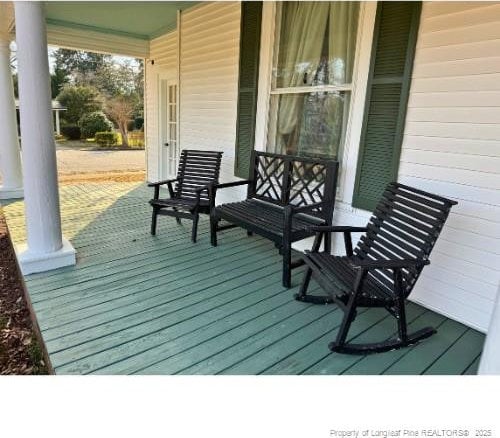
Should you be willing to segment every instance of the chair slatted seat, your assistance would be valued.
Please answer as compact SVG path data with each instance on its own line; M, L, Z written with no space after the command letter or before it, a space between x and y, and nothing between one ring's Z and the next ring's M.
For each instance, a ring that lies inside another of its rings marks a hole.
M174 216L179 224L182 218L193 220L192 235L192 241L196 243L197 233L197 227L200 213L209 214L210 210L209 196L207 185L212 184L217 184L219 180L222 152L213 151L183 150L180 155L177 177L173 179L147 184L154 189L154 197L149 202L153 209L151 229L151 234L156 235L157 215ZM160 198L160 188L163 184L168 186L169 198Z
M312 251L306 253L302 260L308 265L300 291L295 297L299 301L318 303L337 303L345 313L336 341L328 345L332 351L351 353L367 353L385 351L409 345L434 334L436 330L430 327L421 330L411 335L407 333L405 309L405 303L425 265L429 264L429 256L449 214L451 208L456 202L418 189L394 182L389 184L366 227L314 227L318 233ZM350 344L345 342L349 328L355 317L357 307L383 307L398 320L398 337L373 344ZM322 238L332 232L343 232L346 251L346 256L335 256L319 250ZM307 295L307 289L312 276L329 295L323 296ZM364 232L353 250L351 236L352 232Z

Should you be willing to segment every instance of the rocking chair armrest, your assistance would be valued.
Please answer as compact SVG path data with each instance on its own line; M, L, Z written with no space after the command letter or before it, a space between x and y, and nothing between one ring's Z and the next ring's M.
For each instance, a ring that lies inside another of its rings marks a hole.
M148 183L148 187L154 187L170 183L175 182L179 179L177 178L172 178L174 179L170 179L156 182L150 183Z
M417 259L405 259L399 260L395 259L393 260L350 260L350 265L356 269L362 269L366 270L375 269L393 269L416 268L431 264L429 260Z
M312 226L308 228L309 231L317 233L315 241L313 245L312 251L315 252L319 251L319 249L321 242L322 236L329 232L332 233L334 232L343 233L346 255L350 257L353 255L353 247L352 242L351 233L356 232L366 232L368 227L344 226L340 226L320 225L318 226Z

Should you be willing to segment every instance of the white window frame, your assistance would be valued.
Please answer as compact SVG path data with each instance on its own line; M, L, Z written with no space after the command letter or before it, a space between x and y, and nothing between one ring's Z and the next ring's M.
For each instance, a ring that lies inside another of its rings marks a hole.
M259 151L265 151L268 137L269 112L271 96L277 94L300 93L316 91L351 91L350 105L345 137L345 143L342 150L341 165L336 200L350 205L352 201L356 171L366 95L375 21L377 2L362 2L360 6L357 40L353 74L351 84L340 86L330 85L272 89L272 73L275 47L277 2L264 2L263 6L261 30L261 42L257 107L255 137L255 149Z

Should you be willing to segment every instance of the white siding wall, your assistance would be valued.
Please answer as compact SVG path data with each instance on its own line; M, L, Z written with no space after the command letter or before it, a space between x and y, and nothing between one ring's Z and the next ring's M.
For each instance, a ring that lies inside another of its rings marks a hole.
M177 32L174 31L152 40L150 44L150 59L146 60L145 81L146 144L147 146L147 177L148 181L156 181L162 177L159 174L159 148L160 140L158 135L159 123L158 74L166 74L170 77L177 78ZM150 64L153 59L154 64Z
M221 2L205 4L186 11L181 19L180 102L180 143L182 148L224 150L222 180L234 180L234 163L237 109L240 23L241 5L235 2Z
M423 6L399 174L400 181L455 199L460 203L454 208L431 257L431 266L425 268L412 297L427 306L482 330L486 331L500 279L500 3L425 2Z

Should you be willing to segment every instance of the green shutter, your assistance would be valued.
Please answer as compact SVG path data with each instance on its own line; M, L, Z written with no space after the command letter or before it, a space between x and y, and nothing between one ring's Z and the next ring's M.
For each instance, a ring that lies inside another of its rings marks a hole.
M235 175L246 179L249 175L250 161L251 153L254 147L254 140L257 98L259 60L262 6L262 2L243 2L241 23L240 42L239 85L237 127L236 134Z
M421 6L420 2L387 2L378 3L366 102L353 200L353 206L369 210L373 210L387 184L397 179L400 155L409 91Z

